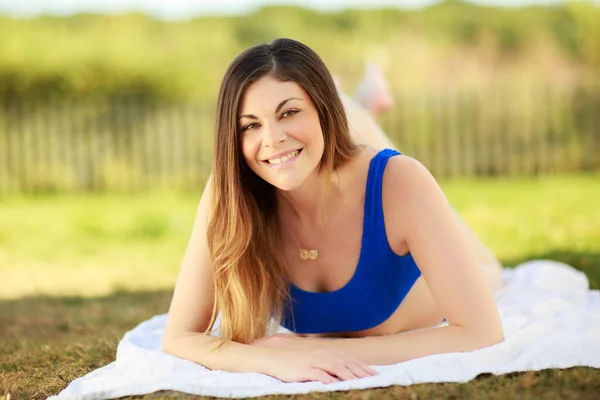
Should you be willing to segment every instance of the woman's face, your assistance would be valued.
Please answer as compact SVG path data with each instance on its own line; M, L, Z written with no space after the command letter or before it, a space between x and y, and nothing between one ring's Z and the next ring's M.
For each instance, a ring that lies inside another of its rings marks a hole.
M301 86L294 82L281 82L270 76L265 76L250 85L243 95L238 116L238 125L241 137L241 147L244 158L250 168L261 178L279 189L287 191L297 189L312 174L316 172L324 152L324 140L317 111L311 99Z

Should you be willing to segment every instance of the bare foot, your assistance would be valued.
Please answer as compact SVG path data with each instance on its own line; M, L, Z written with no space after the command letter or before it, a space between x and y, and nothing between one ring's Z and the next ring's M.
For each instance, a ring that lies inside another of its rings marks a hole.
M362 81L357 87L354 98L357 102L370 111L372 115L376 117L389 109L393 106L394 101L389 89L387 82L381 69L376 63L366 63L365 74Z

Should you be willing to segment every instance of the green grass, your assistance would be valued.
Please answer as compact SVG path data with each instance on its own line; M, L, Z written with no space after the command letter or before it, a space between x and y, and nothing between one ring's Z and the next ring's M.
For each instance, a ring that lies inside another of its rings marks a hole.
M200 193L152 193L148 194L75 195L51 197L16 197L0 199L0 400L7 392L14 398L40 399L59 392L72 380L114 360L116 345L125 332L143 320L168 309L172 289L192 225ZM506 266L534 258L550 258L560 260L586 272L593 289L600 287L600 175L523 179L471 180L443 182L442 186L451 202L480 236L494 249ZM312 399L339 398L515 398L593 398L600 390L600 371L589 367L492 376L485 375L465 384L431 384L303 396ZM150 397L164 397L174 394L165 392ZM288 398L292 396L271 396L267 398Z

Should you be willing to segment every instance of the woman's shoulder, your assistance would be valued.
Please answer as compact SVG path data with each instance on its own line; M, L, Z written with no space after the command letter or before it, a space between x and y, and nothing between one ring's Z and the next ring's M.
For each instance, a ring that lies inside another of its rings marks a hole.
M404 154L399 154L389 158L384 175L384 185L394 188L401 186L406 186L410 188L414 187L418 188L422 186L429 186L433 183L435 183L435 179L430 172L419 160Z
M388 239L392 247L399 255L405 253L407 238L414 227L423 222L423 218L431 218L434 214L431 208L437 208L441 206L439 200L444 196L433 176L421 162L409 156L401 155L390 157L385 169L382 182L382 205Z
M426 199L439 196L441 190L436 180L427 168L418 160L406 155L399 155L390 157L386 166L383 177L382 190L382 195L384 199L384 208L386 203L394 205L394 208L407 210L427 204ZM389 201L385 201L386 197Z
M399 154L389 157L383 173L383 193L388 192L397 199L400 197L404 197L407 191L411 192L416 191L423 190L427 191L437 187L437 183L426 167L419 160L403 154ZM346 181L359 182L366 181L373 159L384 150L366 146L350 161L345 165L339 173L346 176Z

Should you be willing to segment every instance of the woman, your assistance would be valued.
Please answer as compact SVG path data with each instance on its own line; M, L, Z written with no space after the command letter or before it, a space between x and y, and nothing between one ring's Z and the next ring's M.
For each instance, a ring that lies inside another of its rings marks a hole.
M346 98L346 111L325 64L311 49L294 40L280 39L269 45L254 46L241 54L230 65L224 77L218 99L214 169L205 189L174 293L163 341L163 351L217 370L266 373L286 382L316 380L327 383L377 374L369 365L385 365L433 354L475 350L501 342L504 335L491 290L478 263L476 251L448 203L432 176L418 161L388 149L376 149L377 144L390 142L367 116L352 117L359 107ZM271 318L296 334L268 335ZM220 339L208 334L220 311ZM351 134L346 114L367 144L359 146L360 138ZM441 323L445 318L448 325L425 330Z

